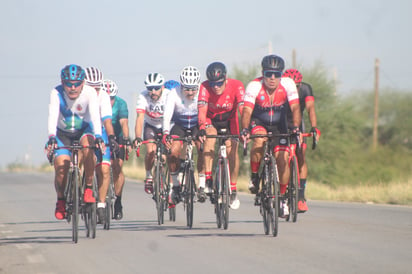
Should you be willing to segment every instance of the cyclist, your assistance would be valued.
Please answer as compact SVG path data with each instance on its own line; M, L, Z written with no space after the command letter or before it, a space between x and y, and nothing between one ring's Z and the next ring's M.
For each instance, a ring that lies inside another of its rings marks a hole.
M249 138L250 134L267 134L267 132L278 133L287 133L286 112L286 108L285 104L289 104L293 117L293 132L298 134L301 119L299 107L299 100L296 86L290 78L281 78L284 67L284 60L280 57L276 55L268 55L263 58L261 63L263 76L255 79L247 85L245 97L245 104L241 118L242 132L241 136L244 142ZM280 186L280 195L285 194L289 180L290 172L288 166L289 149L287 137L275 138L275 144L274 153L279 174ZM255 138L253 141L250 158L251 164L251 180L249 185L249 189L253 194L257 194L259 190L259 178L258 174L263 153L264 138ZM284 197L280 197L283 199L281 217L288 215L288 211L287 204Z
M65 149L53 150L58 147L71 145L73 140L80 140L80 144L84 146L99 145L101 149L105 149L104 143L101 137L101 125L98 102L96 93L91 87L84 85L85 73L83 68L75 64L71 64L64 67L61 71L61 85L56 86L51 92L50 97L48 120L48 133L49 139L47 143L46 152L49 157L54 150L55 161L54 159L55 177L54 182L57 195L57 200L55 212L55 217L60 220L66 218L64 190L67 180L67 175L70 165L70 151ZM93 180L95 163L93 150L86 148L80 151L79 155L84 167L86 183L86 188L84 194L84 202L91 203L97 202L93 196L92 184Z
M199 174L199 186L204 185L206 180L205 192L210 194L212 190L212 169L215 144L216 140L212 138L206 138L206 135L217 135L221 129L227 129L227 132L233 135L238 135L239 131L238 108L241 113L243 107L244 87L243 83L238 80L227 78L227 71L225 65L220 62L213 62L207 67L206 74L208 79L201 84L198 99L198 109L199 137L200 141L204 143L203 158L203 167ZM237 180L239 169L238 144L237 140L230 139L225 142L228 156L230 171L232 196L231 194L231 208L236 209L239 207L240 203L237 197Z
M170 92L166 103L163 124L163 137L165 145L172 152L168 156L168 164L173 185L172 190L169 196L169 201L173 204L177 204L180 200L180 182L178 178L180 165L182 161L180 158L182 150L182 143L179 141L171 141L170 135L174 137L185 136L189 133L192 136L197 136L199 131L198 126L198 115L197 100L200 83L200 73L196 67L188 66L183 68L180 75L180 84L172 88ZM200 202L204 202L206 198L203 185L199 187L198 198ZM202 165L201 157L198 157L197 167L201 171ZM200 146L200 141L195 141L199 156ZM167 82L168 87L173 86L172 80ZM174 125L170 126L173 121Z
M166 103L167 96L170 90L164 87L165 79L160 73L149 73L146 78L145 81L146 90L142 91L138 99L136 108L137 116L135 124L135 139L133 143L135 147L139 146L143 140L142 141L142 132L144 131L143 139L146 140L154 140L158 134L162 133L162 129L164 110ZM153 183L152 170L156 149L156 143L147 143L147 152L145 156L145 161L146 179L144 180L145 186L145 192L149 194L153 194Z
M114 219L119 220L123 217L123 209L121 201L123 188L125 181L124 173L122 169L123 163L126 158L126 153L129 153L131 149L131 142L129 137L128 116L128 110L127 103L123 99L118 96L118 86L114 81L107 79L103 81L103 90L109 94L112 108L112 122L116 139L126 148L120 150L116 158L114 160L113 154L111 160L116 199L114 206Z
M321 133L317 128L317 121L315 109L315 101L311 86L301 80L303 79L301 72L295 69L289 69L284 72L283 77L288 77L294 80L298 91L299 96L301 116L303 116L304 110L306 108L311 126L311 132L315 132L318 141ZM305 159L306 147L306 138L304 138L301 149L297 151L296 155L298 160L300 180L300 186L298 196L299 196L298 207L299 212L306 212L308 209L306 202L305 195L305 190L307 174L307 165ZM305 133L305 127L303 119L300 125L300 131ZM290 112L288 112L288 127L293 126L292 124Z
M98 185L98 198L97 209L98 223L102 224L104 221L106 202L105 203L108 188L110 183L110 150L114 151L118 150L118 145L115 139L114 130L112 124L112 112L109 95L105 92L100 92L103 84L103 75L101 71L94 67L87 67L85 70L85 78L86 84L94 88L97 94L100 110L100 114L102 122L102 136L104 141L109 144L102 156L100 151L96 152L97 159L96 170L96 174Z

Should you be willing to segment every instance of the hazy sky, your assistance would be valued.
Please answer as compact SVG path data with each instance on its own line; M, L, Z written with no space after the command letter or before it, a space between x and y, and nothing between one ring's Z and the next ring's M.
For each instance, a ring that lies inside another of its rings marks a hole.
M0 5L0 75L2 100L0 104L0 117L3 128L0 145L0 168L17 161L38 164L45 162L43 147L47 139L47 119L50 90L59 83L59 75L61 68L70 63L101 68L106 77L116 81L119 87L119 93L128 103L132 136L134 131L134 97L144 88L143 81L148 72L161 72L167 78L177 79L180 70L187 65L197 66L205 79L205 69L209 63L219 60L225 63L230 71L235 65L248 67L259 64L263 56L267 54L271 42L273 53L283 56L288 66L291 66L292 49L296 49L298 66L306 68L312 67L315 61L322 61L331 76L335 73L339 82L338 93L342 94L355 89L373 89L375 57L381 60L381 79L380 86L406 90L412 90L411 72L412 54L411 21L412 1L349 0L345 1L323 0L316 1L304 0L287 1L267 0L246 1L242 0L173 1L73 0L1 0Z

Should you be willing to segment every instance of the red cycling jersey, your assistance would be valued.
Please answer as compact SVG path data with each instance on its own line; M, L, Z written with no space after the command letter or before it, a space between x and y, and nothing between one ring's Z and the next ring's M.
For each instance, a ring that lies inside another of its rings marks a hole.
M231 134L239 134L239 122L237 112L238 106L241 113L242 111L244 94L245 92L243 83L241 81L233 79L226 79L226 85L222 94L218 95L210 88L208 79L201 84L198 99L198 117L199 129L204 129L208 125L212 125L213 121L217 123L229 121Z

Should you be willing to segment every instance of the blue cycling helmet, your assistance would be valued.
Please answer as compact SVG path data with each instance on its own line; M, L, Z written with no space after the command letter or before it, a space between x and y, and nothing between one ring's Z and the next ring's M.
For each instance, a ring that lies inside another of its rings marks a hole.
M73 64L72 64L64 67L61 71L61 80L64 81L83 81L85 78L85 72L83 68L77 65Z
M166 87L164 88L171 89L181 86L180 85L180 83L174 80L170 80L166 81L164 85Z

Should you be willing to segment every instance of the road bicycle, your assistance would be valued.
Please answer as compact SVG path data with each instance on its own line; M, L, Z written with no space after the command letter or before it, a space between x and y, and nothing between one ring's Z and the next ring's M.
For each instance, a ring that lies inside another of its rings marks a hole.
M257 138L268 138L264 143L263 163L263 167L259 173L259 177L261 185L260 191L256 194L255 205L260 207L260 213L263 218L264 232L267 236L271 232L275 238L278 234L279 213L280 205L280 195L279 190L280 184L278 171L276 163L276 159L273 153L273 150L275 146L274 139L278 137L289 137L291 134L276 134L269 132L266 134L260 134L250 135L250 139ZM247 155L247 150L246 143L244 143L244 155Z
M154 190L153 197L156 204L157 216L159 226L164 223L164 212L169 208L168 199L167 199L170 188L170 183L167 179L168 169L167 171L166 159L164 151L165 150L162 141L162 134L157 134L154 140L146 140L141 142L141 144L154 143L156 144L156 149L153 170L154 170L153 185ZM135 152L138 158L140 155L140 144Z
M51 164L53 164L54 158L54 150L63 149L67 149L71 151L70 167L67 176L67 181L64 192L64 196L66 204L66 218L68 223L72 222L72 241L77 244L78 240L78 227L79 215L81 215L85 222L86 230L86 236L88 237L95 238L96 234L97 215L96 212L96 203L85 203L83 197L86 184L84 180L85 176L81 176L78 156L79 151L86 148L91 149L96 149L96 146L84 146L80 144L78 140L74 140L70 146L64 146L53 149L50 154L49 160ZM93 192L96 198L96 191L97 187L95 179L93 182Z
M180 197L182 198L184 206L186 213L187 227L192 228L193 223L193 219L194 197L196 196L195 171L195 167L193 157L193 144L194 138L192 134L191 130L187 130L185 136L186 137L173 138L174 141L182 141L185 145L186 149L185 158L183 165L183 173L181 183L181 188Z
M298 137L295 135L290 135L291 140L289 161L290 174L290 178L287 189L286 196L288 199L289 215L286 216L286 221L291 221L296 222L298 213L298 202L299 198L298 193L299 193L300 183L299 168L297 159L296 152L301 149L299 139L295 139L293 143L291 138ZM312 149L314 150L317 144L316 137L316 132L311 132L309 133L302 133L302 137L312 137Z
M230 175L229 161L228 161L226 148L225 141L229 139L233 139L238 140L240 136L236 135L230 135L226 134L227 130L225 128L218 130L218 135L206 135L206 138L214 138L218 139L218 145L219 149L217 158L215 162L214 173L214 177L212 191L210 199L215 206L215 210L217 227L221 228L223 224L223 229L227 229L229 222L229 217L230 197L232 192L230 185L231 180Z

